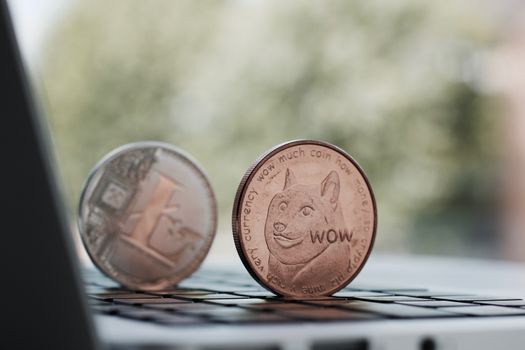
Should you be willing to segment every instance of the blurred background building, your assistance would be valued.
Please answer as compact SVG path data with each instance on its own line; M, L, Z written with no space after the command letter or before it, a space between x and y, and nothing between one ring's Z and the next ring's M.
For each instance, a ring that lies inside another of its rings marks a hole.
M241 177L258 155L274 145L290 139L307 138L326 140L347 150L365 169L377 197L379 219L376 251L476 256L525 260L525 25L525 8L520 1L479 0L432 2L410 0L386 1L289 1L233 0L225 1L117 0L108 2L99 0L12 0L18 30L42 105L46 111L56 148L57 158L73 218L82 182L97 160L117 145L140 140L158 140L172 143L192 154L206 169L216 192L220 211L218 250L233 253L230 218L234 194Z

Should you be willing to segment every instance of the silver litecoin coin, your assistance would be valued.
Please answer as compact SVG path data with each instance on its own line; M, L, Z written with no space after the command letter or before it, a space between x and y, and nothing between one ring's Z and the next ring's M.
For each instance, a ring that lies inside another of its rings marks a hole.
M141 142L125 145L111 152L100 161L91 172L84 186L79 203L78 214L78 228L85 247L94 264L107 275L127 288L139 290L157 290L169 287L184 279L196 270L208 252L216 232L217 212L214 194L206 176L199 166L183 152L167 144L156 142Z

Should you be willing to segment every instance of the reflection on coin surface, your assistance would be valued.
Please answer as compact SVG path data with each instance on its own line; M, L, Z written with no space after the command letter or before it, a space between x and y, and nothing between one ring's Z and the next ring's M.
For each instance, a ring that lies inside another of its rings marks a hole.
M263 286L279 295L300 298L330 295L347 285L358 273L364 264L372 248L376 230L376 207L373 193L364 173L355 161L344 151L330 144L318 141L298 140L279 145L260 157L245 174L238 189L234 204L232 219L234 241L242 261L252 276Z
M78 225L84 246L95 265L110 277L129 288L143 290L152 290L165 288L177 283L195 271L208 252L216 231L216 202L210 185L204 173L196 163L183 153L170 145L154 142L142 142L123 146L108 154L92 171L84 187L79 204Z

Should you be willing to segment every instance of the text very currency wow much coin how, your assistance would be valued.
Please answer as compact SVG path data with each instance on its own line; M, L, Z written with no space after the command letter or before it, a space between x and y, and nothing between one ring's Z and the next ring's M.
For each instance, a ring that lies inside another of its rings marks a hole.
M195 271L208 252L216 231L216 204L214 195L206 176L198 165L181 151L167 144L154 142L142 142L123 146L110 153L94 168L85 184L79 204L78 227L85 247L94 264L107 275L128 288L144 290L162 289L177 283Z
M279 295L294 297L312 297L332 294L347 285L359 272L365 263L373 245L377 224L376 205L372 190L362 169L346 152L328 143L317 141L300 140L285 143L274 148L259 158L249 169L240 183L234 204L232 219L234 241L242 261L252 276L263 286Z

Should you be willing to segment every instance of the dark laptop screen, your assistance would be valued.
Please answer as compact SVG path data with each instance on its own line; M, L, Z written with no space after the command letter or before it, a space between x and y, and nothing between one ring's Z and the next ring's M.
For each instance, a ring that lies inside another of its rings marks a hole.
M4 206L7 210L3 216L3 249L2 256L4 297L13 299L5 301L3 320L9 324L2 340L12 348L90 349L95 347L92 329L81 295L76 260L69 239L54 176L45 132L40 126L39 114L29 90L6 3L2 0L0 8L0 51L2 55L0 73L4 96L2 105L4 164L3 168L4 187L2 191Z

